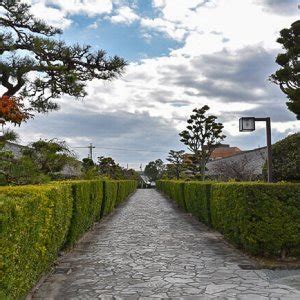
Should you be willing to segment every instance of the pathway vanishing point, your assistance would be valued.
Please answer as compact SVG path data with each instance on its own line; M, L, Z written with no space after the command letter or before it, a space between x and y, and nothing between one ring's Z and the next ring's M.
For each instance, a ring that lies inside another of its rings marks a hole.
M232 247L225 243L221 235L209 229L187 214L175 208L173 204L156 191L149 190L139 190L125 203L120 206L113 215L96 225L94 229L86 235L73 251L61 258L60 262L40 287L33 295L33 299L120 299L156 298L207 299L215 298L222 299L300 299L300 291L293 287L292 280L287 281L289 285L284 285L283 281L272 275L272 271L260 270L243 270L238 265L251 265L253 262ZM293 279L299 280L300 271L288 271ZM299 288L299 281L293 285Z

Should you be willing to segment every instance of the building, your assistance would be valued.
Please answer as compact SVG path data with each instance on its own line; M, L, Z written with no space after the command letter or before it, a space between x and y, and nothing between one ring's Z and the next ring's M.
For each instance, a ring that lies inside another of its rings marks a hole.
M243 151L241 150L237 147L230 147L230 145L228 144L219 144L210 155L210 161L227 157L233 156L233 155L242 153ZM191 161L190 157L191 158L193 154L184 154L184 159L185 163L190 163ZM205 146L204 149L206 148Z
M3 148L4 151L9 151L13 153L13 154L16 158L20 158L22 155L22 151L26 149L27 147L25 146L10 142L5 142L5 144Z
M235 178L244 175L250 177L252 176L252 179L258 178L262 175L263 167L266 161L267 157L267 147L263 147L255 149L246 151L241 151L241 152L228 157L224 157L220 159L216 159L208 162L206 166L206 175L219 177L218 176L226 175L224 173L233 175L228 177ZM236 179L242 179L241 177Z
M212 153L210 157L210 160L222 159L223 158L233 156L233 155L242 153L243 151L241 150L237 147L230 147L230 145L228 144L220 144Z

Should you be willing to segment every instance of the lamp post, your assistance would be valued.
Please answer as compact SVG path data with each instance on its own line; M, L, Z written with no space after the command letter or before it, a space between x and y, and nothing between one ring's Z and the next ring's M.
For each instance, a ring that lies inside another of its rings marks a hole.
M262 118L248 117L244 117L239 119L239 131L242 132L247 132L254 131L255 129L255 122L260 121L266 122L266 129L267 149L267 157L268 177L268 182L273 182L273 172L272 163L271 134L271 122L270 117Z

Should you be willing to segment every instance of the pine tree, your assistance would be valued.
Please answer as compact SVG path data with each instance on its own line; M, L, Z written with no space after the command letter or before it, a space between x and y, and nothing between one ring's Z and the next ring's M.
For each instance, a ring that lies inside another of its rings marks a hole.
M82 46L78 44L70 46L60 39L61 30L48 25L43 21L37 19L30 12L30 5L19 0L13 1L0 1L0 9L4 11L0 16L0 83L6 90L0 99L0 118L18 124L32 116L34 112L46 112L60 108L55 100L66 94L78 98L86 97L86 84L93 79L109 80L121 75L127 62L117 56L107 58L105 51L101 50L95 52L91 52L91 46Z

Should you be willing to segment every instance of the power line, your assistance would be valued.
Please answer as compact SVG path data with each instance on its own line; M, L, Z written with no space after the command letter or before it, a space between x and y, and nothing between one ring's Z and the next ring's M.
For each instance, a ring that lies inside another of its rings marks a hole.
M159 153L166 153L166 151L151 150L141 149L137 149L121 148L107 147L103 147L93 146L93 148L103 149L110 150L125 151L138 152L142 152ZM71 148L89 148L92 146L82 147L72 147L71 145Z

